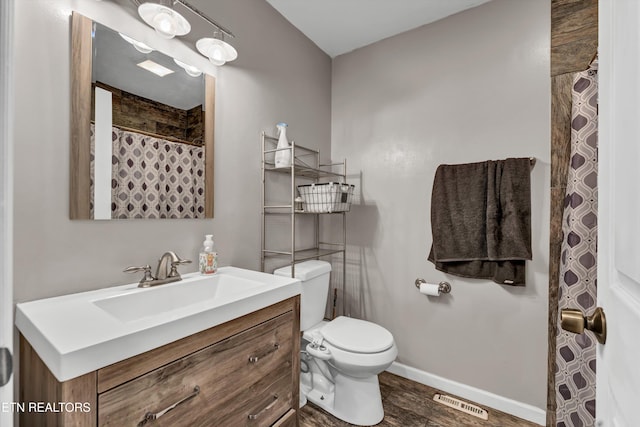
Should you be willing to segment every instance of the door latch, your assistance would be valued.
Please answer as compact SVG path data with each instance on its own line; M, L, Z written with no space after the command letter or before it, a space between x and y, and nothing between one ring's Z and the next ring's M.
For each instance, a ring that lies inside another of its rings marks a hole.
M599 343L605 344L607 332L606 325L606 318L603 309L598 306L591 316L585 317L580 310L572 309L561 309L561 326L564 330L578 334L583 333L585 329L592 331L595 335Z
M0 387L6 385L9 381L11 377L13 369L12 359L12 355L9 349L3 346L0 350Z

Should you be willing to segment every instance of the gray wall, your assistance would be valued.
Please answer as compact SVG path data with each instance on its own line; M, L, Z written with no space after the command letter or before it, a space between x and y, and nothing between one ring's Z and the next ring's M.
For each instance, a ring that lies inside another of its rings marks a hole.
M392 332L399 347L398 361L417 369L540 408L546 408L546 386L549 183L550 94L549 81L549 2L497 0L334 59L332 89L332 158L347 158L361 199L349 215L348 239L351 243L347 268L348 312L380 323ZM430 198L435 168L442 163L460 163L531 155L538 159L532 174L533 262L528 263L527 286L515 287L445 275L426 260L431 243ZM412 283L418 276L432 282L448 279L453 289L451 294L437 298L420 295Z
M201 5L203 11L229 28L238 36L232 41L239 53L238 60L214 71L217 75L215 146L215 218L211 220L159 220L71 221L68 214L70 93L69 80L70 10L76 10L129 35L154 42L185 59L198 56L176 41L161 41L140 19L110 2L62 0L30 0L16 2L15 115L15 230L14 234L15 300L23 301L133 282L139 278L121 272L128 265L154 264L163 251L174 250L181 256L195 260L205 233L213 233L223 264L259 270L260 221L260 130L275 132L275 124L280 121L290 122L289 135L329 154L330 132L331 60L265 2L255 0L211 1ZM193 264L181 270L193 271L198 267Z

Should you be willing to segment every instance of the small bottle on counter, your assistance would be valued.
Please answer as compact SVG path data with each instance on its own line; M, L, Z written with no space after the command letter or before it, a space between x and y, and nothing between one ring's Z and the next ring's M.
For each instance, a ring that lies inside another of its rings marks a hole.
M217 259L217 253L214 248L214 242L211 235L206 235L203 244L203 249L200 253L199 258L199 268L200 274L207 275L216 273L217 269L218 260Z

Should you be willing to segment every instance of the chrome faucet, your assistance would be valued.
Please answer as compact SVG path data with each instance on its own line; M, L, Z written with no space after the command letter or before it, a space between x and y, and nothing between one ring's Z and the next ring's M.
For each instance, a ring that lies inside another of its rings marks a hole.
M190 260L185 260L181 259L172 251L168 251L163 254L159 260L155 276L157 280L163 280L169 278L173 278L177 277L177 281L181 279L180 275L177 271L177 265L192 263ZM170 271L168 272L169 267L170 267Z
M149 287L174 282L178 281L182 279L177 270L177 265L188 264L192 261L182 259L172 251L166 251L161 257L158 262L155 277L151 274L151 267L147 265L139 267L129 267L124 270L124 272L132 273L141 271L144 272L144 276L139 283L137 287Z

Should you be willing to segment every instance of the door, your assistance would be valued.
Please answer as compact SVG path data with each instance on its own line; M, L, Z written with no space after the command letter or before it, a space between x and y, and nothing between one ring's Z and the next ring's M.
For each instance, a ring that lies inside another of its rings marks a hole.
M12 218L12 152L11 148L12 140L12 104L11 71L13 15L14 0L1 0L0 5L0 427L9 427L13 425L13 380L11 364L11 358L13 339L13 308L12 285Z
M598 305L604 308L607 318L607 340L605 345L597 345L597 425L605 427L630 427L639 425L640 361L640 17L640 2L636 0L600 0L599 5L599 172Z

